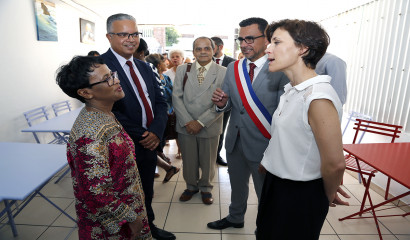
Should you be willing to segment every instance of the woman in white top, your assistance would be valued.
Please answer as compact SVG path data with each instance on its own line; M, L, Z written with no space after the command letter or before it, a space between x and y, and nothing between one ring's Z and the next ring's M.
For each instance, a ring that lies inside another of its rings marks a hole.
M330 84L331 77L324 75L316 75L315 70L316 64L325 53L329 42L329 36L317 23L298 20L283 20L271 24L266 31L266 35L272 44L266 50L269 62L269 72L283 71L291 81L285 87L285 92L281 97L279 105L272 118L271 135L272 136L261 163L267 172L260 201L257 222L257 239L318 239L322 226L327 214L329 205L334 202L345 169L340 122L342 114L342 106L336 93Z

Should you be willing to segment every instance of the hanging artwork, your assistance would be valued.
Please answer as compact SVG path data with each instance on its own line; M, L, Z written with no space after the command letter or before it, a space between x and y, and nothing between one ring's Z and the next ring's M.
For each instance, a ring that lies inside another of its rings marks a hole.
M35 11L37 31L37 40L42 41L58 41L57 30L56 17L55 4L53 3L42 0L35 0Z
M95 28L95 23L92 22L87 20L83 19L80 18L80 41L83 43L90 44L94 44L95 42L95 32L94 34Z

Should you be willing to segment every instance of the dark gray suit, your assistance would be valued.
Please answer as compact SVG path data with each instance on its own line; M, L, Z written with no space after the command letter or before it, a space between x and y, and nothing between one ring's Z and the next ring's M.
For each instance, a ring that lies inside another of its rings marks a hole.
M222 133L220 136L218 146L217 154L217 158L223 158L220 156L220 152L222 149L223 143L225 131L227 124L228 121L230 117L231 112L230 111L226 111L224 112L223 121L223 128ZM236 60L226 55L224 55L224 58L221 65L225 67L228 67L229 63L233 62Z
M262 159L265 150L270 140L265 138L253 122L245 109L239 94L235 80L234 73L234 65L233 63L228 66L222 89L229 97L226 109L231 109L231 115L225 140L225 145L227 153L227 159L231 186L232 190L231 195L231 203L229 209L229 213L227 220L233 223L239 223L244 222L244 217L247 206L247 201L249 190L249 177L252 175L256 193L259 199L261 192L263 183L264 175L258 173L258 166ZM284 91L284 87L289 81L283 72L277 72L273 73L268 71L268 61L266 61L256 78L254 80L252 86L256 95L268 111L272 116L279 103L280 97Z

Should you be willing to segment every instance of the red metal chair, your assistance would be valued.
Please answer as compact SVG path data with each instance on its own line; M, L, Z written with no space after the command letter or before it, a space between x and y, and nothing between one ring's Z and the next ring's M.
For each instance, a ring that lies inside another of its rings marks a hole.
M353 144L356 144L356 141L360 132L365 132L382 135L386 136L391 137L391 144L395 141L396 138L399 138L399 133L401 133L402 126L388 124L372 121L357 118L353 129L356 130L353 141ZM353 156L349 154L345 155L346 165L346 169L359 173L365 187L370 186L371 181L372 177L374 177L377 170L365 163L357 159ZM390 184L391 179L388 177L387 184L385 194L385 199L387 200ZM365 193L362 204L362 208L366 200L367 193ZM365 175L369 176L367 180L363 177ZM388 161L388 159L385 160Z

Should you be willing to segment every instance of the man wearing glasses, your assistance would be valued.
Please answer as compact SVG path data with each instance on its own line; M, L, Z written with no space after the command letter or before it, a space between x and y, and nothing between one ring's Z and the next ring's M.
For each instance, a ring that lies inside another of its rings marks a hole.
M141 181L145 196L145 204L150 228L153 237L157 239L175 239L175 236L171 233L156 227L153 222L155 217L151 204L153 195L154 176L157 158L156 149L164 132L167 119L167 106L161 92L152 70L147 64L132 57L139 45L140 38L135 18L126 14L116 14L111 16L107 20L107 32L106 36L111 46L107 52L101 55L107 65L113 72L117 72L125 97L114 104L112 111L123 126L134 142L136 159Z
M284 87L290 80L281 72L273 73L268 71L269 62L265 52L268 42L264 34L268 23L263 18L248 18L239 23L240 27L238 41L245 58L232 63L228 66L222 89L217 89L212 96L212 100L216 106L216 111L226 111L231 109L231 115L225 140L228 168L231 186L231 202L228 216L220 220L208 223L208 227L212 229L224 229L230 227L243 228L249 190L249 179L252 174L255 191L259 200L265 174L259 167L264 152L269 142L271 117L278 106L280 97L284 91Z

